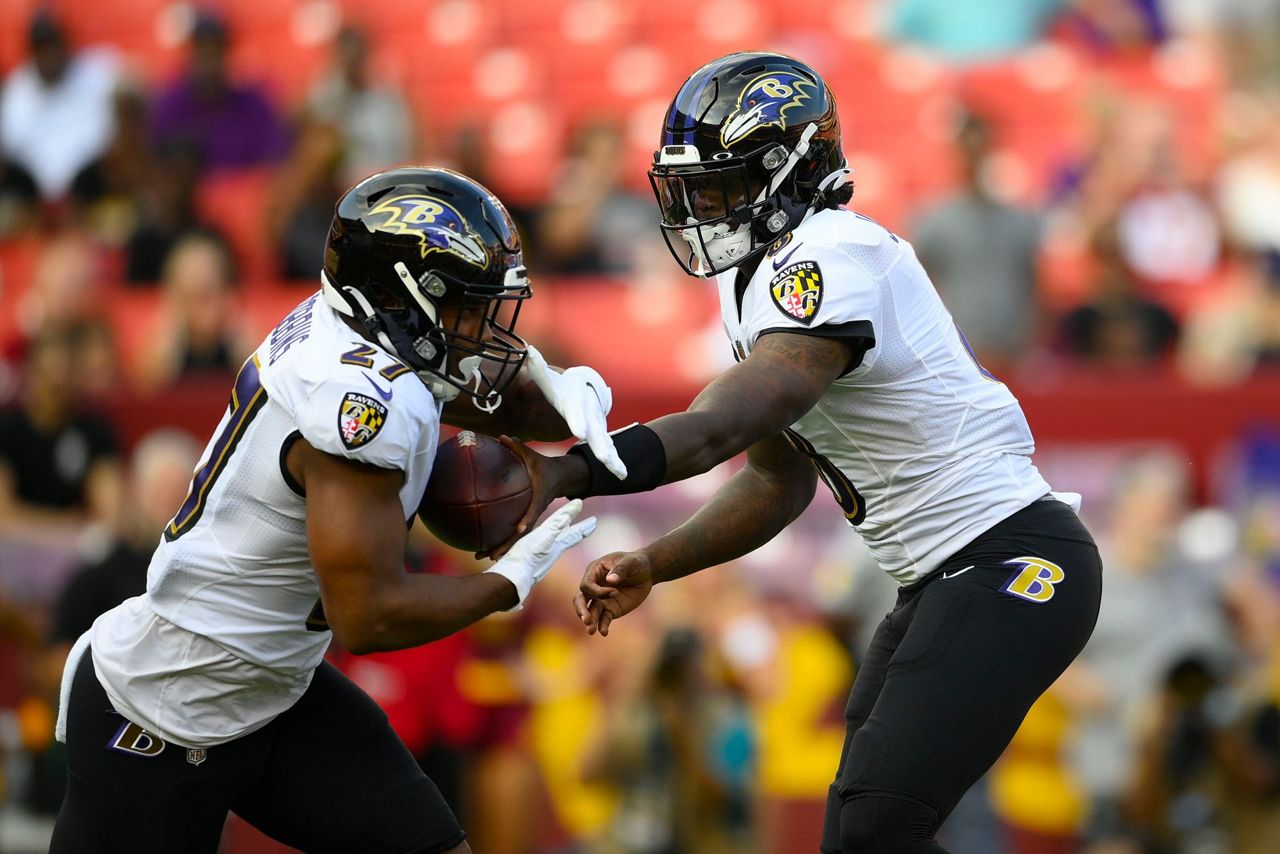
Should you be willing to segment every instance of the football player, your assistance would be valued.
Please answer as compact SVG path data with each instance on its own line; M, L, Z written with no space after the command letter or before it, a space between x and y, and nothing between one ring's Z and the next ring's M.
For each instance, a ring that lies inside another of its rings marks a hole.
M685 272L716 279L724 326L738 363L702 390L688 410L613 434L629 475L619 480L583 444L552 460L523 450L541 504L550 495L582 496L636 492L697 475L745 450L748 463L685 524L636 552L610 554L588 565L575 606L588 632L601 632L642 602L652 586L734 559L767 542L805 510L821 478L885 571L902 585L896 606L878 628L846 705L847 736L828 802L821 849L827 852L941 852L934 833L963 794L1000 755L1031 705L1075 657L1092 631L1100 601L1101 565L1096 547L1074 511L1078 496L1057 496L1032 464L1033 438L1015 396L977 363L907 241L843 206L852 196L833 94L805 63L772 53L736 53L696 71L680 88L666 116L650 176L668 245Z
M610 391L596 372L584 366L556 374L514 332L519 305L531 295L518 235L502 203L471 179L444 169L402 168L371 176L338 201L325 253L320 290L287 315L240 369L226 412L199 463L185 501L165 530L149 568L147 592L109 611L77 642L66 666L58 732L67 744L70 780L51 851L215 852L228 810L280 841L308 852L468 852L459 823L370 699L322 658L333 637L355 654L412 647L448 635L496 611L518 609L560 554L593 531L593 518L573 524L582 502L569 502L484 572L463 578L404 573L406 536L432 467L441 422L555 440L575 434L614 460L605 426Z

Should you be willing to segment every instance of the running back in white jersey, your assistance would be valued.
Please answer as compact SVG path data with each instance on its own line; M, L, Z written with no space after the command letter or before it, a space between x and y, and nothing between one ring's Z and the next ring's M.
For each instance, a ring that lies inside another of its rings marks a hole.
M305 300L278 325L238 373L229 406L202 457L186 500L166 530L149 568L147 592L98 618L90 642L97 675L119 712L150 731L185 746L207 746L228 741L260 727L291 706L307 687L332 638L322 615L318 586L308 553L305 498L284 467L285 454L299 435L320 451L406 474L400 497L406 521L411 521L429 475L439 436L440 405L408 367L358 335L317 295Z
M735 294L735 270L717 277L723 322L739 358L745 358L760 335L778 331L839 337L869 345L859 364L829 388L816 405L787 432L794 445L812 459L848 518L865 540L882 568L904 585L919 580L984 531L1051 490L1030 460L1035 445L1024 415L1012 392L978 364L908 243L871 220L847 210L825 210L814 215L771 247L744 290L740 311Z

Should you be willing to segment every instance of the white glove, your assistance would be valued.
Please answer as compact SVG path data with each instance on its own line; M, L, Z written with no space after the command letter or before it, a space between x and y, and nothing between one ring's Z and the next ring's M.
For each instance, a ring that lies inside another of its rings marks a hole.
M583 503L581 499L574 499L558 509L539 525L515 543L510 550L491 567L485 571L499 574L508 579L516 588L519 603L511 611L521 610L525 599L534 585L544 577L564 552L595 532L597 521L593 516L571 526L570 522L582 511Z
M529 376L550 404L565 420L573 435L587 444L596 457L613 474L621 480L626 478L627 470L616 450L609 434L606 419L612 404L612 391L596 370L586 366L572 367L559 374L551 370L537 348L528 344L526 364Z

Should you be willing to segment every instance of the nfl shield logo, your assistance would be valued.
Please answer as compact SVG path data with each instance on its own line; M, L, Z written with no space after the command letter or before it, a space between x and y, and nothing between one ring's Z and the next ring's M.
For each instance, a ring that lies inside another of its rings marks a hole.
M198 766L207 760L207 753L205 749L201 748L192 748L187 750L187 759L188 763Z

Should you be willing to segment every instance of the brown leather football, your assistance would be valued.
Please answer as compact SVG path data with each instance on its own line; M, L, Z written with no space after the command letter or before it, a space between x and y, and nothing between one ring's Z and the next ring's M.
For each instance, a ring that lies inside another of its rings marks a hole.
M436 455L431 475L418 510L418 515L432 534L447 545L467 551L486 551L501 544L511 537L531 502L531 484L526 468L518 456L495 439L468 431L463 431L441 445Z

